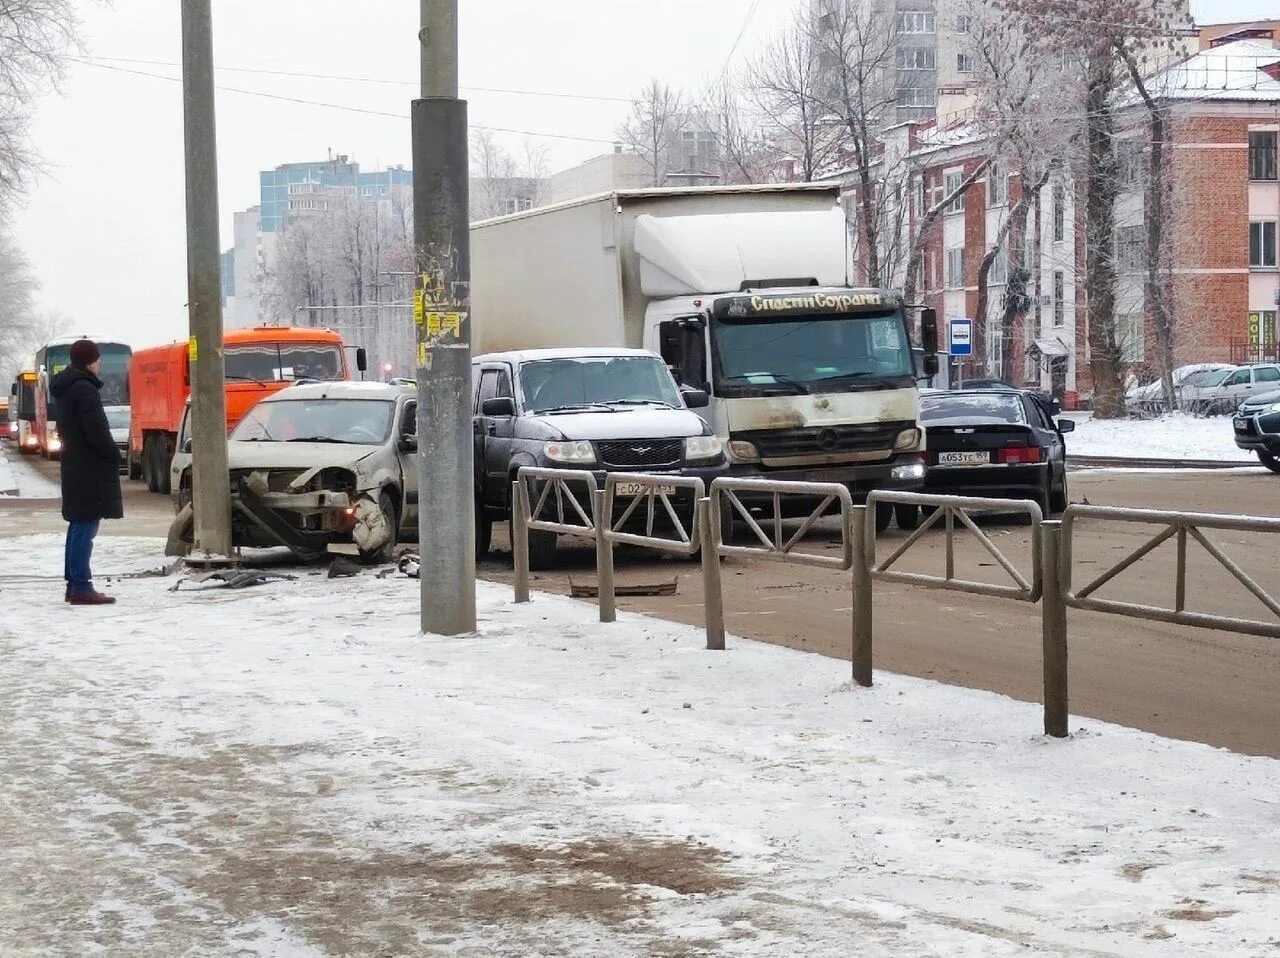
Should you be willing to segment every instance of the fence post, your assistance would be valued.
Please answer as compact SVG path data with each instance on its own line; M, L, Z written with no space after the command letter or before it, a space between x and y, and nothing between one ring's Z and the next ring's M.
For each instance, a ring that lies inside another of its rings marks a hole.
M852 553L853 642L852 651L853 678L857 684L863 687L871 687L873 683L873 585L867 531L868 505L855 505L852 510L848 533L851 537Z
M611 623L616 621L616 607L612 542L606 537L612 526L611 516L606 513L607 492L603 490L595 490L593 501L597 558L599 619L603 623Z
M712 521L711 499L705 496L696 503L697 518L700 535L707 641L707 650L725 650L724 614L719 551L719 524Z
M1041 524L1043 585L1042 612L1044 691L1044 734L1064 739L1069 733L1067 609L1064 599L1061 566L1062 548L1071 549L1070 539L1063 540L1061 521L1046 521Z
M511 526L512 540L511 544L514 563L514 590L516 603L530 603L530 589L529 550L528 539L526 486L523 480L518 478L512 485Z

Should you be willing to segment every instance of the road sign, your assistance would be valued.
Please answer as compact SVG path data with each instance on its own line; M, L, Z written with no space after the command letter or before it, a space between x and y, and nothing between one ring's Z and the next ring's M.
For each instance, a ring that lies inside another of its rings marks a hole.
M953 318L949 320L950 342L950 354L954 356L965 356L972 355L973 349L972 329L973 325L972 319L962 318Z

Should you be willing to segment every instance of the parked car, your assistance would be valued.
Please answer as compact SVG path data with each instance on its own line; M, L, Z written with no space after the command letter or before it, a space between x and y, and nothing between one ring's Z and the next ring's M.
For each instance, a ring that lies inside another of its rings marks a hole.
M1055 420L1052 407L1039 393L992 389L979 391L933 392L921 395L921 421L926 431L927 455L926 492L992 498L1030 499L1037 502L1045 516L1065 510L1069 503L1065 435L1076 428L1072 420ZM919 516L909 508L898 512L898 525L913 528Z
M1265 467L1273 472L1280 473L1280 390L1255 395L1241 404L1233 415L1233 426L1236 444L1240 448L1254 452Z
M1220 385L1212 390L1206 398L1207 411L1211 414L1230 414L1253 395L1270 392L1280 388L1280 364L1250 364L1236 369L1225 378Z
M1223 383L1238 367L1232 366L1219 369L1196 371L1185 378L1175 389L1178 408L1184 411L1201 415L1208 413L1212 396Z
M1157 414L1166 410L1162 381L1157 379L1134 387L1127 391L1125 398L1126 408L1132 413ZM1181 408L1185 408L1179 400L1179 389L1192 377L1202 374L1210 374L1217 371L1236 369L1233 365L1222 363L1196 363L1177 367L1172 371L1175 399Z
M512 484L522 466L590 470L602 485L608 473L637 472L703 477L707 484L729 470L722 444L705 421L691 409L708 405L706 392L679 389L660 356L640 349L544 349L482 355L474 360L475 443L477 522L477 550L487 552L493 523L510 517ZM555 562L556 533L530 531L530 563L533 568L547 568ZM686 529L692 529L694 497L682 491L671 496Z
M120 469L123 474L128 472L128 455L130 420L130 406L106 406L105 411L114 441L120 453L121 464Z
M260 400L239 422L227 440L232 494L232 536L235 547L288 547L306 561L330 553L353 553L366 563L388 562L398 542L417 526L418 498L416 392L408 388L376 383L334 381L293 385ZM170 538L191 539L192 446L189 403L182 418L170 474L174 503L179 515Z

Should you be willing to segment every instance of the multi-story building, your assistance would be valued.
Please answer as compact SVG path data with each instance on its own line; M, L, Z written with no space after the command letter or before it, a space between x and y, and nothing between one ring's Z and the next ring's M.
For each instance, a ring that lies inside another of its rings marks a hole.
M399 196L412 198L413 172L399 165L382 171L365 172L346 155L340 154L325 161L285 164L259 174L261 230L265 233L276 233L283 229L291 213L323 212L331 208L336 197L355 196L371 201Z
M1165 254L1157 269L1172 320L1175 363L1280 359L1276 321L1280 302L1280 184L1277 174L1277 140L1280 136L1280 49L1253 41L1236 41L1199 53L1149 79L1146 86L1169 115ZM1015 238L1029 272L1014 301L1012 330L1002 323L1010 287L1009 239L995 255L983 284L979 268L1026 186L1020 171L995 164L946 209L923 238L920 296L946 318L976 318L975 353L958 372L967 376L1010 375L1020 383L1050 390L1069 401L1091 396L1088 298L1085 287L1086 250L1082 187L1063 166L1030 202L1025 233ZM1114 258L1116 269L1115 329L1121 361L1133 371L1149 373L1156 363L1155 304L1147 300L1146 193L1149 130L1147 108L1135 97L1118 109ZM882 231L886 264L886 282L902 285L905 260L900 234L913 237L922 211L939 203L991 156L991 146L972 123L934 121L888 130L883 143L886 158L906 157L919 188L885 219L901 227Z

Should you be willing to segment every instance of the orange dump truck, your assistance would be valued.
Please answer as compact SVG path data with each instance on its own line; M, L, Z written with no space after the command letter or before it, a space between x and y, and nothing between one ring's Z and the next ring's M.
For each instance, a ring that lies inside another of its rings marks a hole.
M347 350L339 334L324 329L289 327L261 327L227 331L224 336L227 429L231 430L259 400L299 380L352 380L352 369L347 360ZM181 342L135 352L129 376L132 411L128 456L129 477L145 480L150 491L169 493L169 466L176 448L177 431L190 390L191 380L188 344ZM356 369L365 370L364 350L356 351Z

